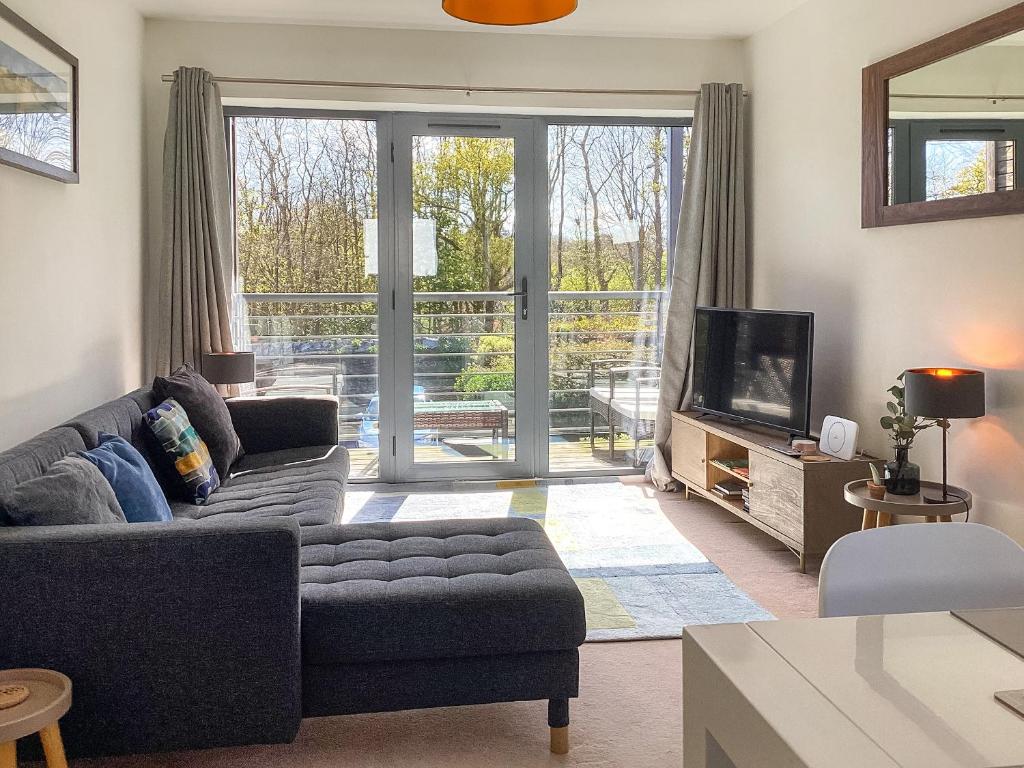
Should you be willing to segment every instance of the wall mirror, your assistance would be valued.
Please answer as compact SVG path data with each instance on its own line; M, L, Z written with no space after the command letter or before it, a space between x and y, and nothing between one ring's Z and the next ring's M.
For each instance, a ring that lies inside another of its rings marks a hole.
M1024 213L1024 2L866 68L863 73L862 226L871 227L1017 213Z

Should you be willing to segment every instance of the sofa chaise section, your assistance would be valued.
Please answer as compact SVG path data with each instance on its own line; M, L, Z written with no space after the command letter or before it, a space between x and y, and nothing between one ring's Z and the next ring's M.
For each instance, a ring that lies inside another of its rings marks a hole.
M578 646L584 641L586 630L583 597L538 523L525 518L488 519L322 526L303 529L302 579L303 712L310 716L525 700L547 699L554 746L565 737L569 699L578 696Z

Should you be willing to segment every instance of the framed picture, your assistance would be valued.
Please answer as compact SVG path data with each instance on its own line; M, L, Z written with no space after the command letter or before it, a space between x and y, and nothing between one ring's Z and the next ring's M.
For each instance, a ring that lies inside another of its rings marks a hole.
M0 163L22 169L67 183L79 183L78 133L78 60L0 2Z

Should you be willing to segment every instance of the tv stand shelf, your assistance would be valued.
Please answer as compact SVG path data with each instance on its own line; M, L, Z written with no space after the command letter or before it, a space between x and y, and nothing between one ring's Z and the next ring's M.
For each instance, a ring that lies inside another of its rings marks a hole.
M862 511L844 501L845 483L870 477L869 457L846 461L829 457L827 461L805 462L772 449L787 445L784 436L767 429L736 424L695 413L675 412L672 417L672 475L684 485L686 496L697 495L729 511L780 541L798 555L801 572L805 572L807 556L821 556L840 537L861 528ZM710 489L724 480L746 482L749 487L749 511L745 510L742 500L722 498ZM715 460L748 460L749 477L743 477Z

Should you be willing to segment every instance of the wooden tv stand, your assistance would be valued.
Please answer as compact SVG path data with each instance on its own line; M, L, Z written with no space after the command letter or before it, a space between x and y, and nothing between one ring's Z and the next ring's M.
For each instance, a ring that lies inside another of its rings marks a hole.
M807 556L823 555L838 538L861 528L862 511L844 501L844 484L870 476L869 456L848 461L833 458L820 462L805 462L772 450L771 446L784 446L787 442L781 433L756 427L734 425L712 416L698 418L699 414L677 412L673 414L671 459L673 476L684 484L686 495L696 494L715 503L777 539L798 555L801 572L806 572ZM711 490L718 482L733 480L749 484L749 512L744 510L742 499L725 499ZM748 459L749 479L717 463L715 459Z

